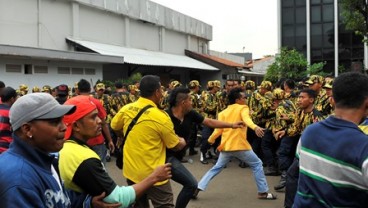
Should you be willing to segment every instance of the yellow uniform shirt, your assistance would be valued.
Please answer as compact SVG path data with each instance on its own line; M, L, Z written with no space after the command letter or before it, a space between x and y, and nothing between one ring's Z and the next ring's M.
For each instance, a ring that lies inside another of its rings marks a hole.
M145 98L141 97L135 102L124 106L116 115L112 120L111 124L111 128L116 131L120 131L125 133L132 120L138 113L141 109L148 105L155 106L145 111L131 130L125 143L123 151L123 176L137 184L152 173L157 166L165 164L166 156L166 148L170 149L176 146L179 142L179 137L175 134L172 121L165 111L159 109L154 102ZM154 184L159 185L167 183L167 181L162 182Z
M254 124L249 115L249 110L248 106L244 105L236 104L232 104L227 107L224 111L220 112L218 116L218 120L226 122L233 123L239 121L243 121L246 125L245 127L241 128L234 129L230 128L216 128L212 134L208 139L209 143L214 143L214 142L218 136L222 135L221 142L218 148L219 151L231 151L246 150L250 150L251 146L247 140L247 127L248 127L254 130L258 125Z

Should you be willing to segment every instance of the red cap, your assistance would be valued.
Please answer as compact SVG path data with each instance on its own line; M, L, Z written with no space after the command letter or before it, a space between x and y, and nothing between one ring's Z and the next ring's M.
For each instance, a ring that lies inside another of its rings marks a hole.
M76 108L75 112L69 115L65 115L63 119L64 122L67 128L64 138L69 139L71 135L72 131L72 124L78 120L82 118L91 112L96 109L96 105L91 101L90 96L80 95L67 100L64 104L65 105L72 105L76 106Z

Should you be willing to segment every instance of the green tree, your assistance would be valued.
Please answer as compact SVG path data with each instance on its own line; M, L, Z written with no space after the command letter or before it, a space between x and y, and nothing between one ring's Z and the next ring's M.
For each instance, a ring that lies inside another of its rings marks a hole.
M280 55L276 56L274 63L270 65L265 76L265 80L268 80L274 83L278 81L279 79L284 78L292 79L296 80L300 80L310 74L327 75L323 72L323 68L325 64L324 62L316 63L312 65L308 65L306 58L300 53L294 49L290 50L286 48L282 48Z
M340 0L340 5L341 3L343 21L345 25L346 29L354 31L355 33L364 37L365 44L366 42L367 44L368 30L368 4L366 0Z

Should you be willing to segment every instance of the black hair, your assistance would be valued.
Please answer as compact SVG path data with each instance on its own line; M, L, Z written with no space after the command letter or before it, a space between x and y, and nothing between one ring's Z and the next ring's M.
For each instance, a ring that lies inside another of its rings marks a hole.
M16 90L11 87L5 87L2 91L1 95L0 98L1 96L1 100L2 102L6 102L8 101L12 98L16 98L17 96Z
M0 81L0 88L5 88L5 83L2 81Z
M188 88L180 87L176 87L178 88L173 89L170 94L168 100L168 101L170 108L176 106L177 106L178 103L188 98L190 91Z
M337 108L359 108L363 104L365 100L368 96L368 79L367 75L355 72L350 72L339 75L334 81L332 90L333 92L333 97Z
M79 92L84 93L90 93L91 91L91 85L87 80L83 79L82 79L78 82L77 86L78 84L78 88Z
M309 97L315 99L316 99L317 95L316 91L315 91L311 89L308 88L300 90L299 95L300 93L304 93L308 94Z
M118 81L116 82L115 83L115 88L119 89L123 88L123 86L122 82Z
M140 90L140 96L146 98L147 98L153 95L156 90L161 88L160 82L160 78L158 76L154 75L146 75L141 79L139 88Z
M235 100L241 98L242 94L241 96L242 89L238 87L231 89L228 95L228 98L227 96L230 105L235 103L237 101Z
M288 86L290 89L294 89L295 88L295 84L294 80L290 79L286 79L288 80L285 80L284 84Z

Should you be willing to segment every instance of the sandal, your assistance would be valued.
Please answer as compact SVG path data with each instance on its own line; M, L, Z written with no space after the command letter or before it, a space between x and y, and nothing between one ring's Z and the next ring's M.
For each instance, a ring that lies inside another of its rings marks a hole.
M277 195L270 193L259 193L258 195L258 199L267 200L273 200L277 199Z

